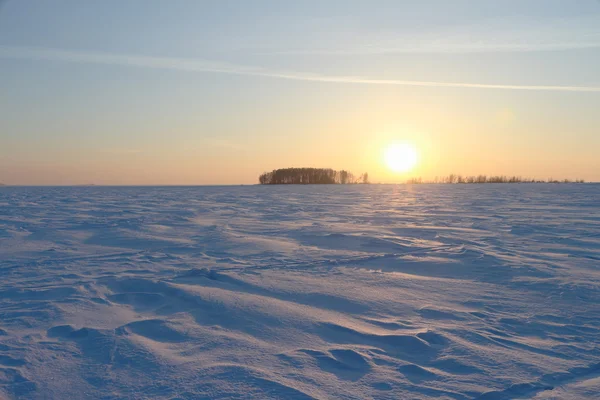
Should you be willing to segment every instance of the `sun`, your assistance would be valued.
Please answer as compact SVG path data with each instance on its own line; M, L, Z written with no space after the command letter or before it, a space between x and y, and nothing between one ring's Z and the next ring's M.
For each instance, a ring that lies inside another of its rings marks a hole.
M406 143L398 143L390 145L385 151L384 156L386 165L394 172L407 172L411 170L416 166L418 159L418 153L414 146Z

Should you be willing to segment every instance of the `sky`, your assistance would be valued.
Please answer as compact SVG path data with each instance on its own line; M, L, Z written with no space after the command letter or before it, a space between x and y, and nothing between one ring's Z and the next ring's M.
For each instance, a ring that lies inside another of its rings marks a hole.
M520 175L526 177L600 181L600 0L467 1L243 0L109 0L99 1L61 0L0 0L0 183L30 185L109 184L125 185L180 184L253 184L261 172L284 167L328 167L369 174L372 182L393 183L417 176L428 179L452 173ZM419 159L415 169L397 174L384 164L385 150L394 143L407 143L416 148Z

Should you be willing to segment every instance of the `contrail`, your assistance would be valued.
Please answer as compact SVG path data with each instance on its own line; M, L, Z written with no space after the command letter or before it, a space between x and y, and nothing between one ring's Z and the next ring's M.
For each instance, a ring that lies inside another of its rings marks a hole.
M266 77L293 80L317 82L359 84L434 87L466 88L545 91L590 92L600 92L600 87L592 86L531 85L518 85L451 82L423 81L388 79L378 79L365 77L325 75L291 71L279 71L256 67L204 60L192 59L130 55L124 55L109 53L75 51L58 49L0 46L0 58L13 59L40 60L111 65L148 68L176 70L192 72L207 72L249 76Z
M591 49L600 48L600 42L592 41L573 43L565 42L532 44L510 43L473 44L463 45L457 44L435 45L428 43L424 43L415 45L393 46L365 47L353 49L305 49L270 51L265 51L258 54L279 55L312 55L335 56L358 55L403 54L463 54L486 53L497 53L508 52L515 53Z

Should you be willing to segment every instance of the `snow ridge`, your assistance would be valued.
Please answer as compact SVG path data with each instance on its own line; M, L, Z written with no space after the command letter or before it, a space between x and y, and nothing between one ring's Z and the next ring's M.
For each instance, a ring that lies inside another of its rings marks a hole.
M0 188L0 399L201 399L205 398L310 399L518 399L594 399L600 388L600 185L500 185L466 186L445 185L393 186L114 187Z

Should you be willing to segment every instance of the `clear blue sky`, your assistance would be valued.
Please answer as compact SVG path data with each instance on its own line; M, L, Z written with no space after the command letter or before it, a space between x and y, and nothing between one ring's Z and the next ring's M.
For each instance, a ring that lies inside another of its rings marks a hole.
M450 173L518 174L535 177L600 179L600 1L253 1L149 1L7 0L0 7L0 182L15 184L180 184L253 183L261 171L288 166L324 166L371 173L372 180L386 182L402 181L412 174L428 177ZM396 141L409 142L419 152L419 165L408 174L395 174L382 163L385 148Z

